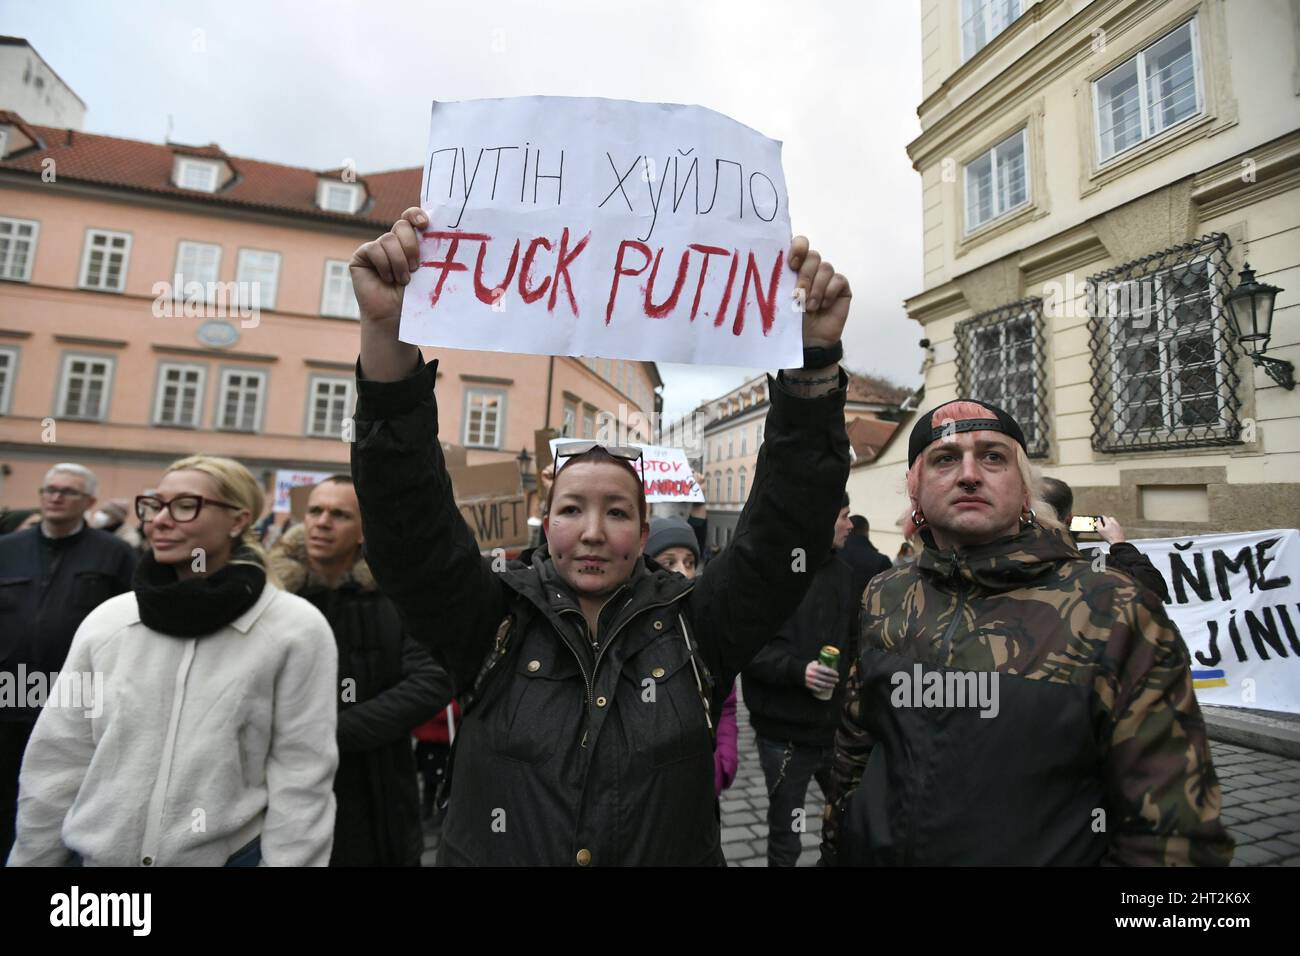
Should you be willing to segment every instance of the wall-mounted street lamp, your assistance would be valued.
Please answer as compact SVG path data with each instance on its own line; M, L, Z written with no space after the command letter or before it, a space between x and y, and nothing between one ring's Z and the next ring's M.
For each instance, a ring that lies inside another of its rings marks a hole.
M1261 368L1278 384L1289 391L1295 388L1294 363L1265 355L1271 334L1275 297L1283 290L1270 284L1257 282L1253 271L1247 262L1240 273L1238 285L1226 296L1229 314L1236 336L1246 349L1254 365Z

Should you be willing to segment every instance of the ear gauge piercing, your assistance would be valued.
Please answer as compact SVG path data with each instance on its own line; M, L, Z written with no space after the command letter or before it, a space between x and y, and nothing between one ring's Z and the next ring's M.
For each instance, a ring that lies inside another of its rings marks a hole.
M913 523L918 529L924 526L926 522L924 515L919 512L919 509L914 508L911 513L911 519Z
M1021 524L1026 527L1036 525L1036 515L1033 509L1028 509L1027 514L1022 513L1020 517Z

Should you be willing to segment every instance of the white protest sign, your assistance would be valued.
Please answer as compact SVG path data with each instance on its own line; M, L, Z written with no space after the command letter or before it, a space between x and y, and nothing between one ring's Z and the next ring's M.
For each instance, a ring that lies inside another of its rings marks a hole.
M1257 532L1131 541L1151 561L1164 577L1172 599L1166 610L1178 627L1191 654L1194 686L1200 703L1300 713L1300 530L1282 529Z
M420 200L430 219L420 242L420 264L405 292L399 337L405 342L451 348L755 367L790 367L802 364L802 314L793 296L796 276L785 260L792 234L779 143L717 112L700 107L569 97L524 97L434 104Z
M633 447L642 450L642 461L632 463L634 469L643 476L644 488L648 504L685 501L704 502L705 498L695 479L684 450L672 447L647 445L638 443L628 443L623 447ZM552 457L556 459L556 447L575 442L572 438L551 439L550 445ZM565 461L557 461L561 467Z
M295 487L316 484L331 476L331 472L307 471L277 470L275 476L275 495L273 512L287 512L291 511L290 490Z

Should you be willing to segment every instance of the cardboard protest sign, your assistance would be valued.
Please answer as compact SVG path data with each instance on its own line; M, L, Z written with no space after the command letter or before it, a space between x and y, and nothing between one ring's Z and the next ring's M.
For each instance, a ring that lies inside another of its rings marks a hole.
M643 460L632 465L643 477L645 493L648 504L668 502L705 502L704 494L696 482L695 477L684 450L665 446L656 446L637 443L628 443L629 447L642 449ZM553 458L557 447L576 440L571 438L553 439L549 444Z
M527 546L530 534L526 496L522 493L518 463L511 461L449 470L457 505L483 552L498 548L512 549Z
M1132 541L1149 558L1165 578L1173 601L1166 608L1189 649L1196 696L1201 703L1300 713L1300 530L1283 529L1246 533Z
M290 488L314 485L333 474L332 472L308 471L277 470L275 474L275 495L273 512L282 513L291 511Z
M420 200L431 221L421 236L421 263L405 293L401 325L402 341L453 348L758 367L788 367L802 364L802 316L793 295L796 276L785 260L791 236L788 202L778 143L727 117L701 107L564 97L524 97L434 104Z

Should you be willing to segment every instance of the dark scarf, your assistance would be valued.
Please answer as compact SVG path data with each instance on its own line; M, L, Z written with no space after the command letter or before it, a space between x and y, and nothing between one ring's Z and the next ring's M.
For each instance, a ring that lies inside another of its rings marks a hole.
M141 621L153 631L180 638L209 636L235 620L255 604L263 592L266 581L266 571L256 554L245 546L238 546L226 566L209 575L180 580L174 566L157 564L150 550L137 564L132 583L137 599Z

